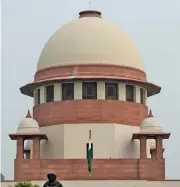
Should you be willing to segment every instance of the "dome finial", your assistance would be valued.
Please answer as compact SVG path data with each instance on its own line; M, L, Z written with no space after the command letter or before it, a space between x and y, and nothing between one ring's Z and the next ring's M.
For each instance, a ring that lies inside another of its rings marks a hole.
M150 109L148 117L154 117L152 113L152 110Z
M32 118L32 117L29 110L28 111L26 117L27 118Z
M86 11L81 11L79 14L79 18L88 17L97 17L101 18L101 12L94 10L84 10Z

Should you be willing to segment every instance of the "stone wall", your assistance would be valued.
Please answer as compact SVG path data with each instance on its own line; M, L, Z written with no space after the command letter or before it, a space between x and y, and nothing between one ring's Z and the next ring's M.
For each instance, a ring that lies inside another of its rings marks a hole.
M139 180L137 179L144 180L164 180L165 178L164 159L155 160L149 159L143 159L145 160L139 159L93 159L92 166L92 174L91 179L98 180ZM15 162L15 180L21 181L22 180L46 180L47 176L47 173L51 173L51 172L56 174L59 180L85 180L89 178L87 166L87 159L52 159L54 160L49 159L33 160L34 159L26 160L21 160L17 159Z

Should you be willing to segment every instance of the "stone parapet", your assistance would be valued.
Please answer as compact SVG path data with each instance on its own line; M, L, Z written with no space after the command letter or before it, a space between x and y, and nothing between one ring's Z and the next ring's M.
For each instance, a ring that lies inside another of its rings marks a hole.
M164 159L158 159L154 160L150 159L93 159L92 166L92 171L91 180L164 180L165 178ZM89 179L87 160L85 159L42 159L38 160L28 159L21 160L17 159L19 160L15 160L15 180L46 180L48 173L56 173L58 180L85 180Z

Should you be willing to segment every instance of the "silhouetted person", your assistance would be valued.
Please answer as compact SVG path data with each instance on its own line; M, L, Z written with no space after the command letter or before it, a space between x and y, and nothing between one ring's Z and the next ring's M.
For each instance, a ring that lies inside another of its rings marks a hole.
M48 181L42 186L45 187L63 187L61 183L60 182L56 180L56 175L52 173L47 175Z

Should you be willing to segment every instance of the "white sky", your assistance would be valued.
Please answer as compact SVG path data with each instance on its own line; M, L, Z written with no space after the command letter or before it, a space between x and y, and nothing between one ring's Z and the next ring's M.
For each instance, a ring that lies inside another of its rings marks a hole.
M162 90L160 94L149 99L148 103L154 114L160 121L164 130L171 133L170 139L165 142L166 172L167 178L174 179L180 179L180 148L179 144L180 138L180 125L179 121L180 103L180 32L180 0L92 0L91 7L102 12L104 17L116 24L128 33L135 42L142 56L144 63L146 72L148 76L148 80L153 82L162 86ZM15 131L19 123L25 116L28 109L32 109L33 105L33 100L21 94L19 88L32 80L35 72L38 59L41 51L45 43L54 32L63 24L78 17L78 12L87 9L89 5L88 0L2 0L2 68L2 80L1 84L2 92L2 118L1 122L2 126L2 145L2 166L1 171L6 177L6 179L12 179L14 171L14 161L16 150L16 146L15 142L10 140L8 134Z

